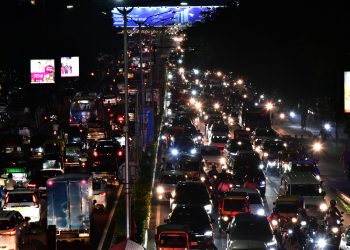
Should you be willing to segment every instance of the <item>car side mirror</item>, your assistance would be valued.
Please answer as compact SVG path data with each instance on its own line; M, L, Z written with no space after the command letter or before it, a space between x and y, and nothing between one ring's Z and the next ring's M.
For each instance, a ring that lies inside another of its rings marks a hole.
M164 219L164 223L170 223L170 219Z
M24 220L27 221L27 222L31 220L31 218L29 217L24 217Z

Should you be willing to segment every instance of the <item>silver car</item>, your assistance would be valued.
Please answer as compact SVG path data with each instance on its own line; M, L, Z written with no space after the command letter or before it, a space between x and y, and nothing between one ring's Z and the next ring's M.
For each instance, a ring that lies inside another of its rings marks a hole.
M239 188L237 189L236 189L231 193L246 193L247 196L249 196L249 201L251 212L251 213L255 214L260 215L260 216L265 215L266 212L262 197L259 191L255 189Z

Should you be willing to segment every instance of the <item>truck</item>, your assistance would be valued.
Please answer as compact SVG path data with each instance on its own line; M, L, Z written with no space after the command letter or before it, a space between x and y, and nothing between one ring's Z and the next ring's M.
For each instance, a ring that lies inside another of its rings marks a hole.
M65 241L67 242L80 241L86 246L90 246L92 234L93 222L92 218L93 214L93 180L91 175L87 174L79 174L74 173L70 174L64 174L47 180L46 184L47 202L47 226L49 231L52 231L55 227L56 235L56 242Z

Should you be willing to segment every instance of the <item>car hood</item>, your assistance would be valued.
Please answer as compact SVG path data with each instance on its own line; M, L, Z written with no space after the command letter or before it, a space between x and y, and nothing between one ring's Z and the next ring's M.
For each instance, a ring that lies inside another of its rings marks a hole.
M266 247L264 242L263 241L247 240L232 240L229 245L228 248L229 250L234 249L265 249Z

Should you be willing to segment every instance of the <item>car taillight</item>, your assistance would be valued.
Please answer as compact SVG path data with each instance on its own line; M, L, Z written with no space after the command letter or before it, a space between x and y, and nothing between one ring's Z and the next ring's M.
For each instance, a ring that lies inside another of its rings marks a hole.
M98 195L101 197L105 197L106 196L106 192L103 192Z
M120 158L123 154L123 151L121 150L120 149L117 153L117 154Z
M97 151L93 151L93 156L96 157L98 156L98 152Z
M12 236L16 235L16 230L14 229L6 231L0 233L0 235L5 235Z
M28 188L34 188L35 189L36 188L36 184L28 184Z

